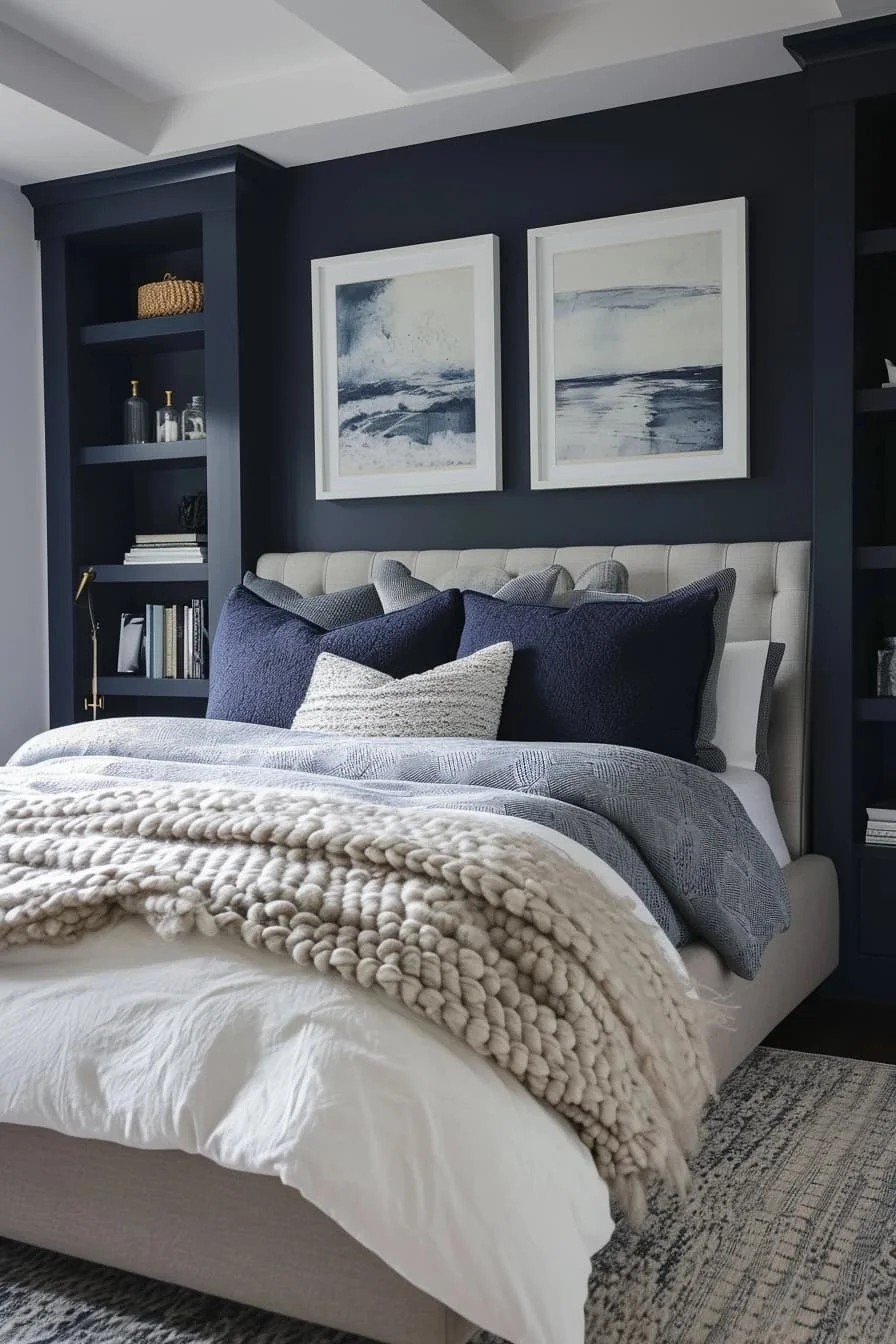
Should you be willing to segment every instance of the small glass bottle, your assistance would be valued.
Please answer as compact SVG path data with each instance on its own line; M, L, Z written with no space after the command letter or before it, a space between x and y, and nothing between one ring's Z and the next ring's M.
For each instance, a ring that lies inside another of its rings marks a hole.
M129 444L138 444L150 442L149 421L149 410L147 401L139 395L139 380L130 380L131 396L126 400L124 408L124 443Z
M896 637L885 637L877 654L877 696L896 696Z
M181 418L182 440L204 439L206 435L204 395L195 395L190 398L190 403L182 412Z
M170 389L164 392L165 400L165 405L156 411L156 441L160 443L168 443L178 441L180 437L179 424L179 414L173 403L173 393Z

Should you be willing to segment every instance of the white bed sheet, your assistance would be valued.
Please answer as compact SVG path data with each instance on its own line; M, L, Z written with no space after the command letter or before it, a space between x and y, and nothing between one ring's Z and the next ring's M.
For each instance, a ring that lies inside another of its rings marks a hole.
M584 1303L592 1254L608 1242L613 1229L607 1190L587 1151L564 1120L447 1032L350 983L309 973L226 938L189 937L166 943L136 919L62 950L35 946L0 955L0 1120L133 1147L197 1152L227 1168L272 1175L295 1188L406 1278L465 1317L516 1344L582 1344ZM633 900L674 964L684 972L681 960L627 884L604 863L573 842L531 823L501 819L538 833L598 875L621 899Z

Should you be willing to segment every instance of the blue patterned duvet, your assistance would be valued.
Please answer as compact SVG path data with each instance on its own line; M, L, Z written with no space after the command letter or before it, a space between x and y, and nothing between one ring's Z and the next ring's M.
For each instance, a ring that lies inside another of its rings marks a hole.
M247 785L333 792L380 802L487 812L531 820L571 838L607 862L629 883L676 947L700 938L715 947L731 970L748 979L757 975L765 946L789 923L789 895L778 863L726 783L700 767L639 750L607 745L495 742L461 739L357 739L210 720L132 717L57 729L26 742L0 774L0 788L28 787L46 791L96 787L111 777L179 781L226 780Z

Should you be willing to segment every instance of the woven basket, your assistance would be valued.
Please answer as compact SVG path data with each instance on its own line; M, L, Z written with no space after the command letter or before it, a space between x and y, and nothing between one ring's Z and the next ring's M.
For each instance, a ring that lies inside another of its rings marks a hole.
M148 318L179 315L203 311L204 297L204 287L201 281L178 279L167 272L163 280L142 285L138 288L137 299L138 318Z

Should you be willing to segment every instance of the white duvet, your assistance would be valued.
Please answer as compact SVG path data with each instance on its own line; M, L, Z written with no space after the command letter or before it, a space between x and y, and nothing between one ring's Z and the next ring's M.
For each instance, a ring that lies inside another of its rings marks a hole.
M270 1175L295 1188L407 1279L475 1323L516 1344L583 1344L583 1311L592 1254L608 1242L613 1230L607 1188L569 1125L514 1081L438 1027L353 984L298 969L289 961L260 955L235 940L194 935L167 943L138 921L129 921L64 950L36 946L0 954L0 1120L135 1147L196 1152L227 1168ZM576 843L529 822L501 820L531 829L593 871L624 900L634 901L675 964L681 960L619 875Z

